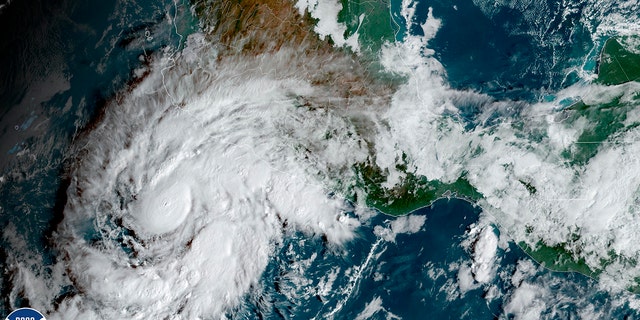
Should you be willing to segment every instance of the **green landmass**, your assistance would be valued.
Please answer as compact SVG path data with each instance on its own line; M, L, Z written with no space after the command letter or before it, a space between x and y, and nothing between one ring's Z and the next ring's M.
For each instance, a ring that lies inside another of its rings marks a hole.
M357 186L366 192L366 204L386 214L394 216L406 215L419 208L430 205L436 200L445 197L454 197L476 202L483 197L463 176L451 183L446 183L436 180L429 180L425 177L408 171L406 164L398 165L397 169L404 173L399 183L391 188L382 187L387 179L388 173L369 163L362 163L355 166L358 179Z
M539 241L536 246L533 248L523 242L519 242L518 246L540 264L554 271L571 272L578 272L591 277L596 277L600 272L592 271L582 258L576 259L573 254L561 245L550 247Z
M625 131L638 126L638 123L625 124L628 112L636 108L640 102L640 95L635 95L631 100L622 101L623 93L621 93L605 103L590 105L581 100L574 103L563 111L567 117L564 121L568 123L578 123L581 117L586 120L587 126L580 134L575 144L565 150L563 156L569 166L584 166L597 154L602 143L624 143L624 141L616 141L615 137ZM533 249L522 242L518 244L521 248L535 260L551 270L560 271L578 272L596 279L608 265L615 261L622 262L634 266L636 262L617 255L612 249L609 253L609 258L602 260L597 270L590 268L582 258L578 258L573 248L580 247L571 242L578 240L575 236L566 243L554 246L549 246L539 241ZM611 38L606 43L602 51L597 83L608 85L616 85L631 81L636 81L640 79L640 55L633 53L627 49L616 38ZM640 276L628 290L640 294ZM524 181L520 181L530 192L534 190L529 188Z
M637 108L640 103L640 93L633 96L622 101L623 93L620 93L618 96L612 97L611 101L605 103L590 105L585 104L582 100L575 103L563 111L567 117L563 120L569 123L578 123L580 118L584 118L587 124L586 128L581 132L575 144L563 151L562 156L567 160L569 165L574 166L582 166L587 164L597 153L602 143L626 143L623 141L616 141L615 136L640 125L640 123L629 123L625 124L628 112Z
M390 10L390 0L340 0L343 8L340 12L337 20L347 26L345 37L352 35L357 31L359 35L359 41L362 49L373 53L377 53L384 42L395 42L395 37L398 27L392 20ZM362 22L360 24L360 16L364 14Z
M586 105L582 100L576 103L564 111L571 114L567 120L570 123L574 123L581 117L587 118L588 126L579 136L575 144L563 152L563 156L570 161L570 165L584 165L592 158L596 155L601 144L625 127L624 122L630 106L620 102L621 95L607 103L596 105Z
M536 261L545 267L553 271L568 272L577 272L583 274L592 278L597 279L607 266L616 261L629 265L636 265L637 261L618 255L612 249L608 253L609 258L600 260L600 265L598 269L591 269L586 263L583 258L577 258L570 250L566 249L567 243L554 246L550 246L546 245L542 242L538 242L534 248L532 248L522 241L517 245ZM633 279L635 283L626 289L636 294L640 293L640 276ZM578 236L574 235L573 241L578 240Z
M537 190L531 183L521 180L517 180L526 188L530 195L532 195L536 194Z
M640 43L639 37L611 38L607 40L602 50L600 57L597 82L607 85L616 85L632 81L636 81L640 79L640 54L633 52L624 46L623 43Z
M389 188L383 187L389 173L376 166L374 161L359 164L355 166L358 179L357 187L364 190L367 205L389 215L398 216L407 214L419 208L429 205L441 197L454 197L466 199L472 202L482 199L482 195L462 176L454 182L448 183L428 179L409 170L405 155L395 168L404 173L399 183ZM616 143L615 136L639 125L640 123L625 124L628 112L640 105L640 93L629 99L621 93L604 103L588 105L581 100L564 109L566 123L577 123L584 120L588 124L580 134L576 143L563 152L568 166L575 167L584 166L597 154L602 143ZM609 264L617 261L625 265L636 265L637 262L618 255L611 249L608 259L603 259L597 268L591 268L579 254L579 232L577 232L565 243L549 247L541 241L532 248L523 242L517 244L536 261L552 271L577 272L597 279ZM640 80L640 56L628 50L619 40L613 38L608 40L602 52L597 82L606 85L615 85L627 82ZM533 198L538 190L530 181L518 180ZM640 294L640 276L628 290Z

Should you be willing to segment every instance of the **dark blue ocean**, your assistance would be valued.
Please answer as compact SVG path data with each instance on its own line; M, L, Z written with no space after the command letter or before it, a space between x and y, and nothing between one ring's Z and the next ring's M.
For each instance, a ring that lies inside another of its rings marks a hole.
M546 0L527 3L524 10L515 9L510 6L482 0L469 0L453 1L437 0L435 1L419 1L416 11L426 13L431 6L435 18L441 19L442 25L436 36L428 45L436 52L435 56L445 67L450 85L455 88L464 89L471 89L488 94L498 99L521 100L531 102L540 101L545 94L563 89L580 80L579 71L591 72L595 70L597 56L606 38L595 43L592 39L593 27L582 25L580 18L585 5L584 1L566 1ZM425 21L418 19L412 34L421 34L423 30L418 26ZM427 16L416 14L416 18ZM570 9L571 13L564 15ZM489 13L487 7L491 8Z
M188 34L198 30L198 22L191 14L188 3L165 1L103 1L99 2L77 1L16 1L0 12L0 57L4 63L0 64L0 127L3 158L0 162L2 185L0 189L0 225L2 229L15 228L17 234L26 240L34 254L40 256L44 264L55 263L57 256L49 242L58 222L62 219L68 181L65 177L65 164L68 160L68 151L73 139L95 120L108 100L113 98L134 79L134 70L144 65L146 57L159 50L177 51L181 49ZM7 261L7 252L17 248L3 236L0 240L0 266L4 271L0 287L2 298L0 315L7 315L13 308L29 306L29 301L20 299L11 302L9 298L13 290L11 269ZM57 86L46 80L53 78L67 78L68 86L56 91ZM166 25L165 18L166 14L178 16L175 26ZM38 97L51 91L51 97L39 102ZM23 156L24 151L31 156Z
M365 318L378 319L392 319L396 316L405 319L493 319L507 316L503 309L511 296L520 284L511 282L519 261L535 262L511 241L506 249L497 249L498 275L489 285L477 287L463 293L456 289L460 266L471 261L471 253L461 245L470 226L478 221L480 209L462 200L444 199L436 202L430 207L419 209L412 215L426 215L426 225L418 233L398 235L395 243L383 241L373 233L375 226L385 226L392 217L380 215L370 220L370 224L361 228L356 239L339 248L329 246L320 236L310 237L298 233L292 234L280 245L281 249L269 265L258 286L250 293L242 306L228 316L235 319L311 319L323 319L331 315L338 319L356 319L372 301L381 301L381 309ZM523 280L550 291L552 296L534 297L545 301L546 310L540 313L543 318L574 319L586 308L592 308L593 314L601 313L612 318L637 317L638 313L624 306L615 308L611 296L599 290L595 281L577 273L552 272L540 267ZM329 273L336 276L330 294L323 294L321 289Z
M101 108L134 78L134 70L145 65L145 57L159 50L180 50L187 34L198 31L198 22L190 13L188 3L164 1L16 1L0 13L0 118L3 152L0 195L0 224L4 230L13 227L45 265L57 261L57 253L51 249L50 236L62 216L68 179L64 176L68 150L75 137L99 115ZM536 296L546 318L574 319L587 309L610 318L640 318L640 314L625 304L614 303L623 293L611 293L599 290L596 281L580 274L553 272L539 266L511 241L496 253L496 275L492 282L461 292L457 286L460 268L471 263L473 254L463 244L469 229L482 215L480 209L463 200L444 199L411 214L427 216L425 224L417 233L397 235L393 243L375 234L376 227L387 227L394 218L378 213L357 230L357 238L341 246L330 245L323 236L292 232L276 245L276 252L258 283L228 316L235 319L321 319L332 315L337 319L354 319L359 315L374 319L481 319L510 318L503 311L523 282L512 282L519 263L531 263L536 267L523 281L543 292ZM580 80L579 71L593 72L600 43L593 43L589 27L580 24L581 1L546 1L540 8L522 12L505 6L497 8L490 18L474 1L423 1L418 2L416 17L423 20L430 6L435 17L442 20L442 27L429 45L445 68L451 87L485 93L497 99L532 102ZM6 257L16 245L3 237L0 241L0 265L2 269L0 314L8 314L10 310L29 305L29 300L9 298L13 293L11 267ZM68 86L41 103L21 104L30 94L30 89L53 73L60 73L68 79ZM567 6L576 6L576 13L561 21L558 15ZM459 106L472 118L481 106ZM163 22L166 14L179 16L174 27ZM400 0L391 2L392 14L399 17ZM39 132L34 127L45 119L49 125ZM492 226L496 235L507 240L497 226ZM20 152L30 151L35 157L21 157ZM410 32L418 35L422 32L416 20L416 28Z

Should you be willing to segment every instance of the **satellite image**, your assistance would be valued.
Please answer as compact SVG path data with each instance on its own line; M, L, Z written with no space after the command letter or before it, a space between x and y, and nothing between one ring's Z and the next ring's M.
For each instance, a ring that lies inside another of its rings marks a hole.
M301 0L0 0L0 276L0 318L13 319L238 319L640 319L640 0Z

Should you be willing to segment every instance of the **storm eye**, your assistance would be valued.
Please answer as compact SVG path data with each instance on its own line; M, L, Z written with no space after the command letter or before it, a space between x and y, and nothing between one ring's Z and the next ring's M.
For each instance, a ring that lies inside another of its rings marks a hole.
M139 228L145 232L153 234L161 234L173 231L181 225L191 210L192 202L192 197L190 187L186 184L182 182L165 179L154 186L149 190L141 194L138 201L132 205L131 213L135 219Z

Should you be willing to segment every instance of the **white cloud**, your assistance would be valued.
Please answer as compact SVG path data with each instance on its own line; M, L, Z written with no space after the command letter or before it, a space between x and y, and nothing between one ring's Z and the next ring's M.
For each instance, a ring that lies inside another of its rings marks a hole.
M286 137L293 132L311 140L320 139L313 126L302 124L322 115L307 113L296 119L291 96L311 93L311 86L300 81L246 72L254 67L250 62L222 65L185 58L170 69L155 65L151 74L121 100L113 101L96 128L77 144L85 155L72 172L72 185L57 244L65 253L70 274L82 290L83 310L98 308L109 317L125 314L164 319L181 308L185 318L220 314L235 304L262 273L273 250L272 243L282 236L283 223L309 234L324 234L331 243L339 244L352 238L358 221L343 214L343 199L329 196L329 190L312 174L306 164L297 160L300 154ZM344 152L333 150L341 146L332 146L324 153L314 154L319 162L337 164L344 162ZM83 238L92 224L99 228L102 239L99 245L87 243ZM358 157L357 147L350 146L351 141L343 141L342 148L353 147L350 156ZM121 243L129 244L135 255L130 255L121 249ZM321 119L327 126L342 125L338 118L334 123ZM69 300L63 309L74 309L75 300ZM286 63L276 56L273 63Z
M347 28L345 24L338 21L338 15L343 8L341 3L336 0L301 0L295 3L301 15L308 11L313 18L317 20L314 30L323 41L326 37L330 36L334 43L339 47L346 46L350 47L355 52L359 52L358 33L357 31L345 38ZM361 24L365 15L361 15L359 18Z
M409 214L404 216L397 217L390 221L388 228L380 226L374 226L374 233L378 236L390 242L395 242L396 236L399 234L411 234L419 232L423 228L426 221L426 215Z
M491 226L487 226L477 232L477 237L473 246L473 254L472 252L473 261L471 269L475 280L480 283L487 283L493 280L495 272L495 266L498 243L498 239Z

